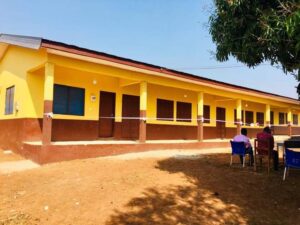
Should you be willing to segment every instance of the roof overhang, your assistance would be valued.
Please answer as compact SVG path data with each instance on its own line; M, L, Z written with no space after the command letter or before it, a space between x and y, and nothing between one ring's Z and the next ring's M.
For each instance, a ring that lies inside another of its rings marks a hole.
M152 69L147 69L139 66L129 65L124 63L116 62L99 57L93 56L89 56L81 52L76 51L76 53L71 52L73 51L55 49L47 47L47 53L51 54L89 62L128 70L161 77L178 80L181 81L209 87L226 91L262 98L266 98L282 102L300 105L298 100L286 97L274 95L270 93L267 93L244 88L233 85L226 85L225 83L221 83L204 80L201 80L201 77L198 78L185 76L184 75L176 74L165 69L156 70Z
M226 83L202 77L153 65L104 53L82 48L76 46L65 44L60 42L56 42L36 37L5 34L0 34L0 61L5 53L9 45L14 45L37 50L44 47L48 53L52 54L99 64L106 65L128 70L142 73L181 81L209 87L217 89L261 98L271 99L276 101L298 105L300 105L300 102L296 99L261 91L236 85Z
M42 38L26 36L15 35L5 34L0 34L0 43L4 43L18 46L28 48L34 49L38 50L41 46L42 40Z

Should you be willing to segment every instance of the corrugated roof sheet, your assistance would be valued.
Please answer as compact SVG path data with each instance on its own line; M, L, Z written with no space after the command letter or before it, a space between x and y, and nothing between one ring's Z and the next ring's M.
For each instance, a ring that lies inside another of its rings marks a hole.
M42 40L43 39L38 37L24 36L18 35L4 34L0 34L0 42L4 43L11 44L23 47L34 49L39 49L41 45Z

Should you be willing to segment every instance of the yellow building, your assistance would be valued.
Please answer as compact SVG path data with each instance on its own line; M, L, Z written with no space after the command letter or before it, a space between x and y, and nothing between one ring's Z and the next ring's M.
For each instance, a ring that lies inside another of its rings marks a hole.
M239 131L241 126L249 128L248 133L252 137L266 125L271 125L275 134L300 134L298 123L300 106L297 99L277 95L201 77L95 51L40 38L1 34L0 39L0 148L21 149L24 142L40 141L44 147L56 141L96 140L100 138L127 139L139 140L142 144L145 140L190 139L201 141L206 139L223 138L231 138Z

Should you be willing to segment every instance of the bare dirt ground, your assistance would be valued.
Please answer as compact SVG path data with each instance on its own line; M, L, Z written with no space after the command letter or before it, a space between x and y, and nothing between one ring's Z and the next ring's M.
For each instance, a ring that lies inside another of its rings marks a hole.
M268 176L265 170L255 173L250 167L243 169L237 163L233 168L229 168L229 154L197 155L196 153L189 156L174 155L170 157L163 155L159 157L151 157L150 153L145 153L144 157L132 155L80 160L51 164L35 169L0 175L0 225L31 224L72 224L89 225L93 224L114 225L137 225L156 224L160 225L239 224L257 225L261 224L274 225L300 225L300 173L292 170L288 178L284 183L282 179L283 168L278 172L273 172Z
M4 162L8 162L13 161L23 160L23 158L19 155L15 154L9 150L4 150L0 149L0 163Z

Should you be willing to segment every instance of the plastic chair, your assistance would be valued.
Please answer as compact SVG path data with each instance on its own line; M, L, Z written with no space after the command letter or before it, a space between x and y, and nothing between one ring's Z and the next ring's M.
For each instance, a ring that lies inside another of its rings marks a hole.
M257 162L256 158L259 157L260 161L260 165L262 168L262 159L265 157L267 157L267 159L268 175L270 172L270 166L272 158L272 150L270 147L270 140L255 139L254 144L254 168L255 172L257 169L257 165L256 160Z
M243 142L238 142L230 141L232 150L231 158L230 163L230 167L232 164L233 155L239 155L243 157L243 167L245 167L245 163L246 153L247 155L246 150L245 143Z
M291 168L300 169L300 152L294 151L287 148L285 150L285 167L284 171L283 180L285 180L287 173L288 175L289 168Z

